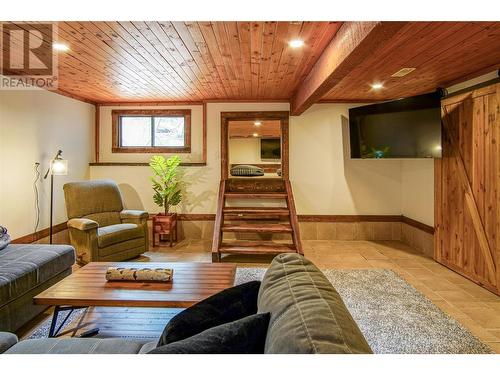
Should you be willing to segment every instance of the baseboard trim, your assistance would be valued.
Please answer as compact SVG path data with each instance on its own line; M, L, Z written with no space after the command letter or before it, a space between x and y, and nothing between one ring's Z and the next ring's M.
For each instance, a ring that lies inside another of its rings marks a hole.
M401 222L401 215L298 215L299 222Z
M430 234L434 234L434 227L428 225L402 215L298 215L298 222L344 222L348 223L361 222L401 222L421 230ZM12 240L12 244L33 243L45 237L49 236L49 228L45 228L41 230ZM178 220L183 221L215 221L215 214L178 214ZM53 226L53 235L66 229L67 229L67 222L64 222ZM155 213L150 214L150 219L157 214Z
M401 218L401 222L421 230L425 232L433 235L435 231L434 227L428 225L402 215Z
M178 214L178 219L181 221L214 221L215 219L215 214Z
M49 236L50 232L49 228L45 228L41 230L15 239L11 241L11 243L16 244L23 244L32 243ZM67 222L62 222L64 223L57 224L53 226L53 234L55 234L64 230L67 229Z

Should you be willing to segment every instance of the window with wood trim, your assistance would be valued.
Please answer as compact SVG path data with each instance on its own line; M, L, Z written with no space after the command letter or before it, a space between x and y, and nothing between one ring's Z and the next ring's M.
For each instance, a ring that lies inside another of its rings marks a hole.
M187 153L191 152L191 110L188 109L184 110L112 110L112 153Z

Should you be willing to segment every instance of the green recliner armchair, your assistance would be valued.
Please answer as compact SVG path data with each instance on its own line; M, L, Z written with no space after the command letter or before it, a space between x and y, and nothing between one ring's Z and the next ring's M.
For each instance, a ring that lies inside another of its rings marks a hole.
M116 183L110 180L93 180L81 182L68 183L63 186L67 210L69 235L71 244L76 250L77 262L81 264L97 261L121 261L133 258L149 250L148 229L147 224L148 212L136 210L124 210L120 191Z

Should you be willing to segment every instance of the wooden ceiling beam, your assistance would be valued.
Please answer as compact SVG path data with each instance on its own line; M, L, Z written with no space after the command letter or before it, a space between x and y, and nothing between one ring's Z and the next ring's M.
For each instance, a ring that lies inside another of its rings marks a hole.
M340 28L306 77L297 87L291 101L291 115L300 115L312 105L317 102L347 75L353 69L375 50L380 48L405 26L406 22L345 22Z

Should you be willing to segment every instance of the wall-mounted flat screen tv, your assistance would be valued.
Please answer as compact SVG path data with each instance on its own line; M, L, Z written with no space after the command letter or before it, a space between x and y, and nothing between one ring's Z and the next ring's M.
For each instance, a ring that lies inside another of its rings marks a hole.
M277 160L281 159L281 142L280 138L262 138L261 141L261 160Z
M437 92L393 101L353 108L349 109L349 122L351 158L360 158L364 159L373 158L441 158L441 117L440 96Z

